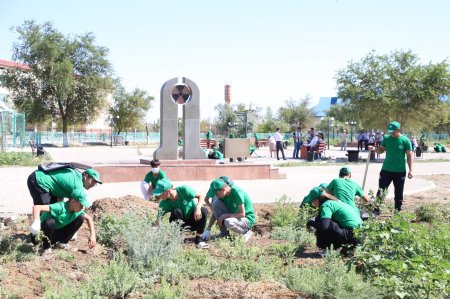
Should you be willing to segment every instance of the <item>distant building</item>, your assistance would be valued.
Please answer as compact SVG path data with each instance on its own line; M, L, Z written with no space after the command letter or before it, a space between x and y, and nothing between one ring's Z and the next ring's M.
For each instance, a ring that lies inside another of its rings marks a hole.
M336 97L320 97L319 99L319 103L315 106L312 108L315 114L315 117L318 118L325 117L327 113L327 111L329 111L333 105L342 105L342 100Z

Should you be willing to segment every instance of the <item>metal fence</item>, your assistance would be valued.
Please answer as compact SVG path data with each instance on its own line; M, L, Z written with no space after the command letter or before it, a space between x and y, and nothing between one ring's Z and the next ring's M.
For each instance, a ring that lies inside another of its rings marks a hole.
M21 113L18 113L10 111L0 111L0 150L4 151L3 150L7 147L22 147L28 142L26 138L25 123L25 115Z
M63 133L59 131L25 131L25 119L24 115L15 113L9 114L1 112L0 133L2 150L6 147L21 147L28 146L29 140L34 140L37 145L41 145L50 144L58 146L62 146L63 142ZM68 143L73 145L92 144L97 144L114 145L128 145L154 143L160 143L160 133L158 132L143 132L134 132L122 133L118 135L114 132L112 137L110 132L71 132L67 132ZM449 134L445 133L440 134L428 133L426 137L428 141L435 140L449 139ZM260 139L265 139L274 134L272 133L258 133ZM287 141L292 137L292 133L287 133L283 136ZM200 139L206 139L205 133L200 133ZM253 133L248 133L246 137L254 137ZM214 136L213 139L222 139L222 137Z

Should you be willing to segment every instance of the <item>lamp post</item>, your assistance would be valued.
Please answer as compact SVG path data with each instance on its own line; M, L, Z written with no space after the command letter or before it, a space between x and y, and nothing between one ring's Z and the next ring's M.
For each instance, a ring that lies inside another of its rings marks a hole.
M350 140L352 143L353 139L353 130L356 124L356 121L352 121L348 122L347 120L346 124L349 125L350 125L351 129L351 136Z
M330 137L329 139L330 131L330 121L334 121L334 117L330 117L332 118L327 118L327 148L329 151L330 145L329 147L330 141L329 142Z

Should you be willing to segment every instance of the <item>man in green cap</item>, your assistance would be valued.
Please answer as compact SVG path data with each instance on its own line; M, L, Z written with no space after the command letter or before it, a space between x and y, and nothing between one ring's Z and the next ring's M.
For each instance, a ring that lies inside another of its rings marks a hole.
M204 205L204 199L202 195L198 193L193 189L187 186L180 186L174 189L170 180L166 178L157 181L156 187L153 191L153 195L160 199L159 210L157 216L156 224L159 225L160 219L167 213L171 213L170 215L169 222L177 221L181 220L183 222L182 227L187 227L192 231L196 231L195 243L198 248L206 248L208 247L206 243L200 240L205 229L208 216L208 211Z
M388 126L387 131L389 135L384 138L379 147L374 149L372 146L369 150L373 150L379 154L386 152L386 156L379 177L379 186L377 196L378 198L388 187L392 181L394 185L394 189L395 209L400 212L403 200L403 193L406 175L405 156L406 154L406 160L409 168L408 177L410 180L413 176L413 154L410 140L405 136L401 134L401 128L400 123L396 121L391 121Z
M91 168L86 170L82 173L76 169L70 168L64 168L46 172L39 169L30 174L27 181L29 191L33 199L34 205L46 205L55 203L59 200L60 201L64 198L73 198L79 201L85 200L86 196L84 189L87 190L97 185L97 183L102 184L99 173L95 170ZM74 190L80 190L80 192L76 192L77 197L74 197Z
M328 184L324 183L321 183L320 185L311 189L307 196L304 197L302 202L300 206L300 208L308 204L311 204L314 199L325 199L323 200L332 199L336 199L333 196L325 192L326 187L327 189Z
M153 197L153 190L155 189L157 181L159 180L167 177L166 173L160 169L161 162L157 159L153 159L150 163L151 169L151 171L146 174L143 181L142 181L140 186L141 190L144 200L148 200Z
M342 167L339 172L339 178L334 179L330 182L326 188L326 192L334 197L339 200L349 205L354 208L359 212L359 208L358 210L355 203L355 196L361 197L365 202L370 203L370 199L364 192L357 182L351 179L351 169L348 167Z
M52 248L51 246L61 249L69 249L68 244L86 219L90 232L88 239L88 244L89 248L93 248L96 244L96 235L92 218L86 214L84 209L91 205L86 199L83 187L72 190L69 196L69 200L65 202L58 202L47 205L34 205L32 214L34 220L29 230L32 235L31 241L36 245L36 236L41 229L46 237L42 239L44 251Z
M243 236L245 241L248 241L253 234L251 230L255 222L255 216L254 209L249 196L245 191L233 184L232 186L226 183L223 179L219 178L212 181L206 197L212 198L216 195L219 200L212 201L212 209L215 217L220 228L220 237L224 237L229 236L229 230L233 231Z

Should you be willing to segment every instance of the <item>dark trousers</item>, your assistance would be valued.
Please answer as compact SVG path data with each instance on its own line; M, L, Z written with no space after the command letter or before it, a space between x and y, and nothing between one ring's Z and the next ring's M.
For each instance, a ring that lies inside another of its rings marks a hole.
M282 141L276 141L276 148L277 152L276 153L278 161L279 159L279 152L281 149L282 156L284 161L285 159L286 161L285 157Z
M80 228L84 221L84 216L80 215L73 221L64 227L59 229L55 229L55 221L52 217L47 219L41 223L41 229L46 237L43 241L43 248L46 249L58 242L67 244L73 236ZM32 237L32 242L36 245L36 241Z
M363 146L364 142L363 140L358 140L358 150L362 150L361 151L363 150Z
M319 216L314 219L315 225L311 225L316 228L316 243L319 248L323 249L330 248L332 244L334 249L341 248L343 244L356 245L357 241L353 236L353 229L340 227L338 223L332 220L330 222L328 229L322 230L319 228L321 227L320 222L321 220Z
M27 180L27 184L31 197L32 195L34 205L47 205L52 204L57 202L57 197L52 195L48 192L42 189L38 184L36 180L36 176L34 172L29 175L29 176Z
M186 220L181 209L174 209L171 213L169 220L169 222L171 222L179 220L183 221L182 227L186 227L190 229L192 231L196 231L197 234L201 234L203 233L207 223L208 213L208 212L207 208L203 206L201 209L202 218L200 220L196 221L195 221L194 217L194 213L187 219Z
M407 172L392 172L381 170L379 177L379 188L377 194L378 198L383 190L387 190L391 182L393 182L394 188L395 209L400 212L403 200L403 195L406 173Z

